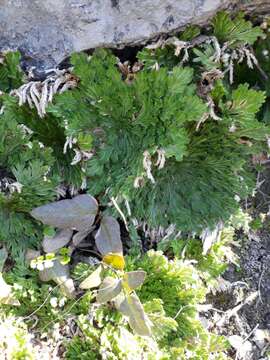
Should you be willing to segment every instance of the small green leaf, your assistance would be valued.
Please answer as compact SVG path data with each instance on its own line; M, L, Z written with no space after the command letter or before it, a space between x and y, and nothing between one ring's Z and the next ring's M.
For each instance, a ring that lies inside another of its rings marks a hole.
M112 300L114 298L121 292L122 288L121 280L116 279L112 277L106 277L101 284L100 288L98 291L96 299L98 303L105 303Z
M235 19L231 19L231 17L229 13L225 11L221 11L213 18L212 23L214 30L214 34L218 39L219 41L223 42L227 41L231 44L240 45L248 44L252 45L257 39L259 37L263 35L263 31L258 26L254 27L250 21L245 21L243 13L239 13Z
M180 36L179 35L180 40L185 41L190 41L199 35L200 35L200 27L196 25L188 25Z
M78 138L78 144L81 150L87 151L91 150L93 139L92 135L91 134L87 134L79 133Z
M102 266L99 266L96 270L89 275L79 286L82 289L89 289L97 287L101 284L102 278L101 280Z
M54 236L56 232L54 228L55 227L49 226L45 226L43 232L44 236L52 237Z

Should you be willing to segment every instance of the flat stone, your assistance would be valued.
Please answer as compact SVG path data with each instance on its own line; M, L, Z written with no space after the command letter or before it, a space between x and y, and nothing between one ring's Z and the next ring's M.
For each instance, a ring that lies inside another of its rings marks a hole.
M43 70L54 67L75 51L79 51L101 47L122 47L126 45L140 44L161 34L174 31L190 23L201 23L213 15L217 10L226 6L233 1L222 0L96 0L0 0L0 50L11 49L19 49L23 55L23 65L27 68L35 65L38 70Z
M52 237L46 236L45 236L42 242L42 245L44 252L49 253L54 253L68 244L72 237L73 231L69 229L64 229L59 231Z

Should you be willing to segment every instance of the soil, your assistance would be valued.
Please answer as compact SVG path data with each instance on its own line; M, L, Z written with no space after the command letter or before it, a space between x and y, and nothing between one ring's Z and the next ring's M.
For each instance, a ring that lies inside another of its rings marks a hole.
M270 230L269 219L270 169L267 169L262 176L263 182L255 198L249 204L252 208L256 216L263 211L266 215L263 228L253 233L252 230L248 236L239 232L237 241L240 246L234 249L239 258L239 267L231 264L223 276L226 281L226 290L209 298L212 307L220 311L211 311L211 316L208 312L208 327L212 327L217 332L233 339L237 339L235 349L230 352L233 359L254 360L270 360ZM242 338L236 338L235 335Z
M252 234L246 239L242 239L241 247L237 252L240 259L240 271L235 266L231 265L223 276L230 284L226 293L221 294L214 305L220 309L228 311L239 306L239 310L219 329L220 333L227 336L239 335L242 339L246 339L249 343L247 347L251 349L241 356L237 351L232 352L232 357L247 360L258 360L269 359L266 352L270 350L270 268L270 235L265 229L256 234ZM261 339L261 329L266 338Z

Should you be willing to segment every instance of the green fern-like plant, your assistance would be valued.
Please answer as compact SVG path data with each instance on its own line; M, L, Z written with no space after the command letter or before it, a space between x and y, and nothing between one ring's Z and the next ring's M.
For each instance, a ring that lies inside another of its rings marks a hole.
M208 110L196 93L192 69L188 67L177 67L172 70L165 68L155 71L140 72L132 83L124 82L116 66L116 58L102 49L90 57L79 55L73 56L74 73L82 80L76 90L59 95L49 111L62 120L68 119L68 135L84 134L92 137L93 156L87 163L86 172L89 177L89 189L105 204L113 197L118 200L127 216L124 205L124 199L129 202L132 217L145 220L152 226L174 223L181 229L187 231L197 231L208 226L213 226L217 221L227 219L237 207L235 195L242 197L247 195L252 186L252 175L247 167L249 155L260 150L268 130L256 120L256 114L264 100L264 96L262 92L249 89L247 85L242 85L233 91L226 91L217 97L216 101L220 112L220 121L210 119L200 126L200 121ZM251 147L242 139L250 139Z

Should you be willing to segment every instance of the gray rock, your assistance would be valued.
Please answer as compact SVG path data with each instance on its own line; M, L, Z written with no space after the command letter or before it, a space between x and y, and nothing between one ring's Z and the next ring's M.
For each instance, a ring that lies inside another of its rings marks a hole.
M161 34L175 31L190 23L204 23L219 9L237 3L232 0L106 0L0 0L0 50L11 49L18 49L22 51L25 68L35 66L40 70L54 67L73 52L100 47L122 47L128 44L140 44ZM269 0L254 0L250 11L254 11L254 7L259 2L262 9L269 8Z
M64 230L59 230L54 236L50 237L49 236L45 236L42 242L42 245L44 252L49 253L54 253L68 244L72 237L73 231L69 229L62 229Z
M136 44L141 43L162 33L170 32L180 28L190 22L202 22L230 1L227 0L99 0L0 0L0 50L9 49L20 49L24 56L25 67L35 66L39 69L46 69L53 67L59 63L73 52L100 47L119 47L129 44Z

